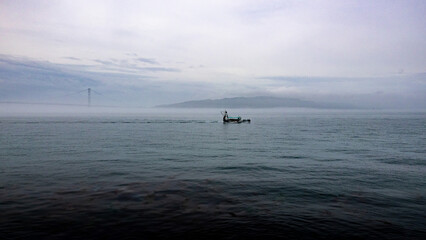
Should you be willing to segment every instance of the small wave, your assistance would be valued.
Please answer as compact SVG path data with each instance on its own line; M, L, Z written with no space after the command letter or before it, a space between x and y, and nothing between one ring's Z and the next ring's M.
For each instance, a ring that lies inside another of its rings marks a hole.
M160 124L182 124L199 123L208 123L207 121L201 120L145 120L138 123Z
M197 123L195 124L214 123L218 123L219 121L194 120L172 120L148 119L143 120L118 120L114 121L106 120L64 120L52 121L48 120L44 121L14 121L2 122L9 124L26 124L30 125L45 124L190 124Z
M307 157L296 155L281 155L276 158L285 159L303 159Z
M217 167L214 169L219 170L231 171L240 172L257 172L262 171L266 172L275 171L282 172L283 170L284 169L273 167L259 165L261 166L225 166Z

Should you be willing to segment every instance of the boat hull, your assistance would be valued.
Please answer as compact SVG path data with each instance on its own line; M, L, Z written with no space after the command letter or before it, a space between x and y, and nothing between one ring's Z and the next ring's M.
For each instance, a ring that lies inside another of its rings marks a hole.
M249 119L237 119L239 120L227 119L229 120L224 120L223 123L242 123L247 122L245 123L249 123L252 121Z

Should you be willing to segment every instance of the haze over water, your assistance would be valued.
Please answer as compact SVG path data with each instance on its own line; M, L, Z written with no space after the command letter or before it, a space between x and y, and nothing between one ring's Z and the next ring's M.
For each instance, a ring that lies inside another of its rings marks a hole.
M70 239L93 238L99 239L212 237L229 239L288 238L314 239L349 238L374 239L421 239L425 238L426 146L426 113L417 111L365 111L281 109L267 110L233 109L227 112L253 120L250 124L222 124L219 109L199 110L146 110L129 113L103 110L94 114L87 113L64 114L3 114L0 118L0 233L4 239L42 238L47 239Z

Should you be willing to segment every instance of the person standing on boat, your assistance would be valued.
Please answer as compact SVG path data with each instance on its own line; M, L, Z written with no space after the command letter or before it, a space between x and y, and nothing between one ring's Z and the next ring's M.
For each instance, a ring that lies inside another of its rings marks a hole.
M226 122L228 121L228 115L226 109L223 116L223 121Z

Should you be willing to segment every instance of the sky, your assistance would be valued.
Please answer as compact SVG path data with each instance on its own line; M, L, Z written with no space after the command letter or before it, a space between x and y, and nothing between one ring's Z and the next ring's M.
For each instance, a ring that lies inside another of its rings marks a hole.
M267 95L281 97L295 97L309 100L343 102L365 106L412 108L426 108L426 0L343 0L313 1L296 0L270 1L252 0L154 1L110 0L96 1L0 0L0 101L31 101L65 103L87 101L85 89L93 89L92 103L97 104L132 106L151 106L190 100L215 99L227 97Z

